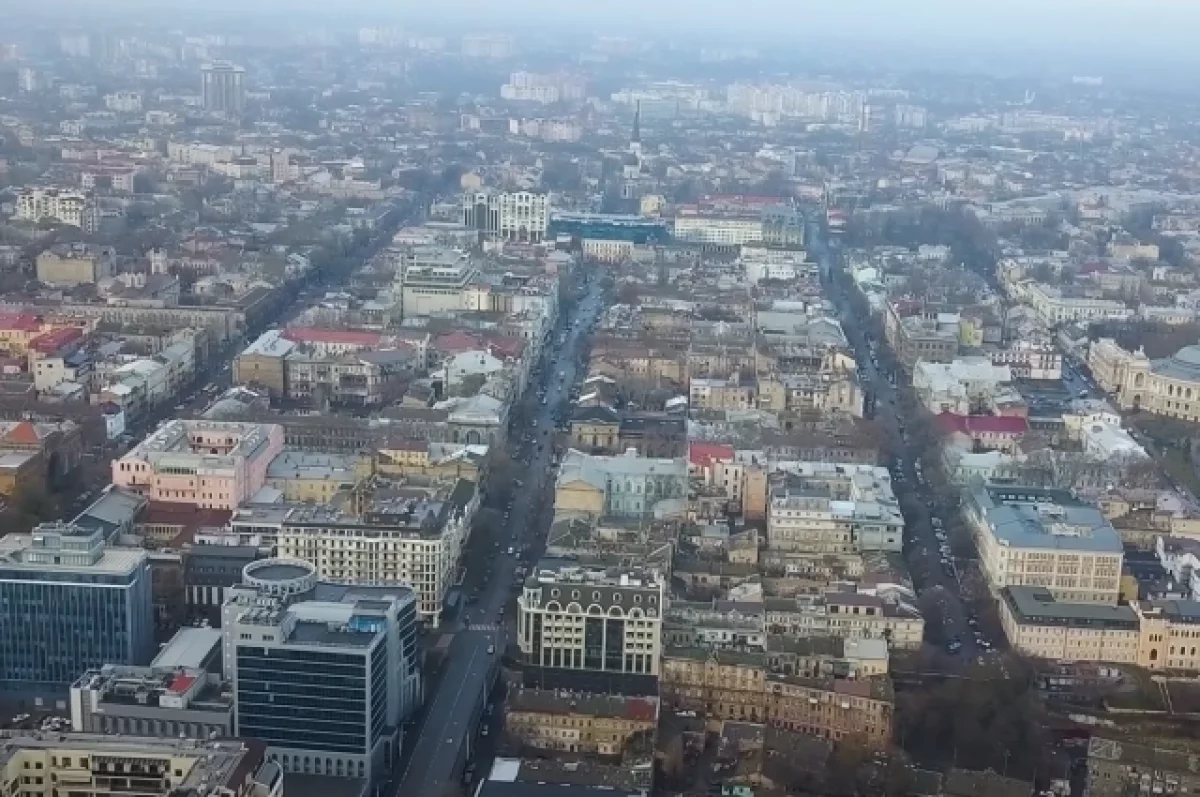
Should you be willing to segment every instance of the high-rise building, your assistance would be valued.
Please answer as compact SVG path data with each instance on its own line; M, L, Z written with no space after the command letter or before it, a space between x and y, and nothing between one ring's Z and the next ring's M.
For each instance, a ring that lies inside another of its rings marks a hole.
M201 69L203 106L206 112L239 115L244 112L245 104L244 68L225 62L216 62L203 65Z
M0 539L0 678L8 687L36 693L65 693L81 672L106 664L146 664L154 651L151 579L147 555L142 549L110 547L99 529L85 529L70 523L52 522L39 525L31 534L10 534Z
M305 562L286 559L265 559L248 565L243 572L244 584L231 588L222 611L224 673L232 686L236 708L236 733L266 742L269 754L287 772L358 778L373 786L390 772L399 752L401 726L420 701L420 677L417 660L416 598L405 586L365 587L320 582L315 568Z
M508 241L538 243L545 239L549 222L550 198L548 194L521 191L492 193L486 192L468 194L463 197L462 214L462 223L466 226Z

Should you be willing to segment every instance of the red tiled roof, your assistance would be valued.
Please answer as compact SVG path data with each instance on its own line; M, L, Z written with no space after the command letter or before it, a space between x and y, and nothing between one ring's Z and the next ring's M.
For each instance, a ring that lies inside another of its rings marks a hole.
M520 338L508 336L496 336L488 338L488 345L494 354L498 354L508 357L518 357L523 353L526 347L526 341Z
M627 698L626 703L626 718L631 720L646 721L654 721L657 716L655 703L645 698Z
M714 461L725 461L732 460L736 451L731 445L698 442L689 444L689 463L704 467L710 466Z
M289 327L283 335L289 340L299 343L317 343L355 345L370 347L378 345L382 337L380 333L367 331L300 327Z
M0 314L0 329L11 330L36 331L41 329L42 321L40 317L30 313L7 313L5 314Z
M481 341L478 337L462 331L457 330L452 332L439 336L432 341L432 347L437 351L447 353L455 353L481 348Z
M984 433L1020 435L1028 432L1029 426L1026 418L1019 416L1006 416L976 415L964 416L946 412L937 416L937 422L940 428L947 433L960 432L965 434Z
M39 352L48 354L56 352L63 347L82 338L84 333L79 328L67 327L40 335L30 341L29 347Z
M23 421L18 423L7 432L3 439L4 442L22 445L36 445L41 442L41 438L35 426L30 421Z

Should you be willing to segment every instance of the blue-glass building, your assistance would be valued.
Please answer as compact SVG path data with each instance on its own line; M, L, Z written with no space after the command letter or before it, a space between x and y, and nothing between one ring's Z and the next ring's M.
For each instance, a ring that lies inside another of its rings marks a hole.
M154 652L154 629L151 579L147 554L141 549L106 546L102 531L59 522L40 524L31 535L9 535L0 539L0 682L5 690L36 695L65 694L74 680L85 670L107 664L148 664Z
M245 584L231 589L222 611L224 674L231 680L235 696L236 735L256 738L268 744L269 755L288 772L360 778L372 785L391 770L399 750L400 727L420 702L420 684L417 655L415 594L406 586L353 586L318 582L313 567L301 561L270 559L248 564L244 571Z
M660 219L634 215L589 213L560 211L551 213L549 225L550 237L565 236L581 239L616 240L629 241L639 245L665 243L670 237L666 222Z

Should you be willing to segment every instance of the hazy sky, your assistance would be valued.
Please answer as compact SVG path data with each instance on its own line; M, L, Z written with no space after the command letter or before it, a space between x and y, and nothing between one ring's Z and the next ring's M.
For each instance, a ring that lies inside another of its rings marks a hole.
M954 50L983 46L1021 58L1023 48L1090 53L1094 58L1123 60L1134 53L1160 61L1193 60L1195 32L1200 30L1200 0L599 0L455 0L448 2L416 0L203 0L45 0L27 5L17 0L17 7L45 11L66 5L97 11L125 7L177 14L182 27L188 15L213 10L225 16L245 14L321 15L345 23L361 15L366 24L406 18L478 26L534 24L543 29L554 24L602 28L605 32L726 34L730 37L804 41L819 37L888 43L889 48L911 44L915 49Z

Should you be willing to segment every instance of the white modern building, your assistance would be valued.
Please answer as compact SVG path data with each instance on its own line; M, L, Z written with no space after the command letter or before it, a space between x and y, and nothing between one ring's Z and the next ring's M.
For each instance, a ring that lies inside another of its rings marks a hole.
M548 193L522 192L479 192L464 195L462 202L462 225L507 241L536 243L545 240L549 222L551 198Z
M573 562L544 560L526 583L518 600L518 646L528 665L581 670L658 675L662 648L662 625L667 580L658 570L643 568L613 569L589 568Z
M17 198L16 218L35 223L47 218L62 224L81 228L88 226L90 202L86 194L76 191L48 188L30 188L22 191Z
M701 215L684 215L680 214L673 221L673 235L679 242L725 246L738 246L763 240L763 224L761 218Z

